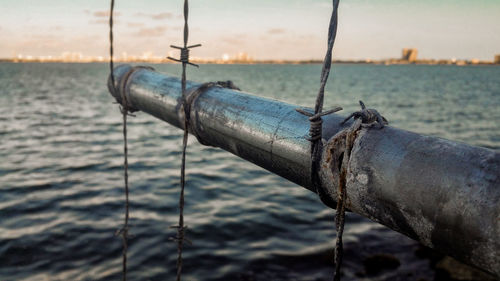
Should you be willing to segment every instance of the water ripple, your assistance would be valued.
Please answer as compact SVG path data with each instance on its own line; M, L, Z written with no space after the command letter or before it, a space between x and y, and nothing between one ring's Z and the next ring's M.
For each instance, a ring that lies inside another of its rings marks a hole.
M0 64L0 249L0 280L118 280L121 273L121 240L113 234L122 226L124 209L121 116L106 90L107 64L7 64ZM185 280L330 280L332 272L332 252L335 236L333 210L324 207L316 195L219 149L201 146L191 137L187 157L186 221L189 227L187 235L194 243L185 249ZM358 109L357 100L361 99L384 114L392 125L420 133L452 139L493 149L500 149L500 104L499 67L337 65L333 70L334 80L327 89L325 107L339 105L345 107L344 114ZM182 132L139 112L129 123L130 164L131 234L129 253L129 280L170 280L175 273L176 245L169 240L176 232L168 227L177 223L180 153ZM434 272L427 261L414 255L417 243L353 214L347 214L344 280L405 280L434 279ZM198 81L232 80L246 91L304 106L313 105L320 69L318 65L205 65L189 77ZM363 265L366 257L381 252L394 256L402 264L397 268L369 275ZM172 65L156 65L157 70L178 75L178 68Z

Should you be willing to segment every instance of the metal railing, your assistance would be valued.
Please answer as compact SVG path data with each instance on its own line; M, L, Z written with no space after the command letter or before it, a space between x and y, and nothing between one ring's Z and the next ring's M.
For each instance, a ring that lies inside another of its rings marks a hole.
M391 127L379 128L363 128L356 139L349 159L347 181L347 209L384 225L443 253L500 277L500 153L489 149L476 147L439 138L426 136ZM220 87L211 87L191 100L190 132L204 145L219 147L312 191L311 174L310 142L305 139L309 129L309 120L294 110L297 106ZM138 68L127 74L132 69L128 64L115 67L116 88L124 92L129 107L148 113L179 128L183 127L182 93L180 80L148 69ZM337 115L323 116L323 137L328 141L324 146L319 173L322 187L333 202L337 200L338 167L343 155L342 147L331 140L345 127L338 125L344 119ZM187 89L194 89L201 84L187 81ZM121 104L121 93L115 93L114 98Z

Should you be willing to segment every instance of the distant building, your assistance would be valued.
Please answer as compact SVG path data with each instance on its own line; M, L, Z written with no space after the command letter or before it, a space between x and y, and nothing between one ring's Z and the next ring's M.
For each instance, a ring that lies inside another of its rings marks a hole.
M236 56L235 60L241 62L248 62L253 61L253 58L246 53L245 52L241 52Z
M414 48L404 48L402 51L402 60L404 61L411 62L415 62L417 59L418 50Z
M494 59L494 63L496 64L500 64L500 54L496 54L498 55L495 55Z

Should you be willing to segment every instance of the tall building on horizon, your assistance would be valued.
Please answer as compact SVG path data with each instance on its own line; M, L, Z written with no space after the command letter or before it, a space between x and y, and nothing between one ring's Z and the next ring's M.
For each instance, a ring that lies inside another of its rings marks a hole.
M411 62L415 62L417 59L418 50L415 48L404 48L402 51L402 60L405 61Z
M500 64L500 54L498 54L494 56L494 63L496 64Z

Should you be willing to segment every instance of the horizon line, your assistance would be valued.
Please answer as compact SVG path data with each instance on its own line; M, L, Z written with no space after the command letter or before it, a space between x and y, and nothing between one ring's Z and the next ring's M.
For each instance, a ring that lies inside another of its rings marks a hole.
M363 64L392 65L396 64L403 65L461 65L500 65L500 55L496 55L494 60L464 59L421 59L407 60L399 58L382 59L378 60L366 59L333 59L332 62L339 64ZM295 60L276 60L272 59L262 60L253 59L249 60L243 60L233 59L229 60L215 59L191 59L192 62L200 64L215 64L219 65L228 64L243 64L247 65L256 64L320 64L324 61L317 59ZM59 58L49 59L34 58L0 58L0 63L4 62L11 63L109 63L109 58L106 60L98 60L94 58L69 60ZM177 64L167 59L154 59L138 58L129 60L117 59L113 61L116 63L142 63L165 64Z

